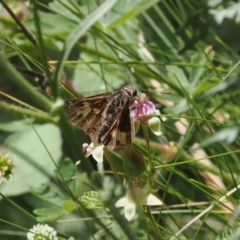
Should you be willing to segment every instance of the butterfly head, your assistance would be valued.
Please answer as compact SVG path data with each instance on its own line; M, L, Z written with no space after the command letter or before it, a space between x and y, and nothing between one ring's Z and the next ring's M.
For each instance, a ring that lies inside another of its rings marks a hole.
M128 86L123 87L123 90L127 92L129 95L133 97L133 98L137 96L138 93L136 88L130 85L126 85Z

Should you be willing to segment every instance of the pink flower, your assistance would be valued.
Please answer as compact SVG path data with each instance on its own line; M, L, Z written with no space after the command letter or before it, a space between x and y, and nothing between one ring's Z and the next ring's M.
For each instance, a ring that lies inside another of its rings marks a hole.
M131 106L131 111L132 115L136 121L140 121L145 123L149 121L148 120L152 118L152 116L148 116L148 115L155 114L156 110L155 105L150 101L146 99L146 95L145 94L141 94L140 99L136 99Z
M146 95L145 94L141 94L140 99L136 99L131 106L131 117L133 117L136 122L147 123L148 123L148 125L153 132L155 134L159 136L160 134L161 136L160 125L160 119L157 117L151 116L154 114L160 114L159 110L156 110L155 105L150 101L146 99Z

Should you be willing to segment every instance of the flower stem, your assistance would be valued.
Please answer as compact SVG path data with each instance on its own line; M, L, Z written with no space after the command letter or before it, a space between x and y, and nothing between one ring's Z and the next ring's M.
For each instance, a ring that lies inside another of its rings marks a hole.
M150 149L149 138L148 129L147 124L143 123L141 125L143 129L144 135L145 140L146 140L148 155L148 160L147 171L148 175L147 184L148 190L150 190L152 185L151 178L152 161L152 157Z
M154 229L157 236L157 240L158 238L159 240L163 238L162 237L160 233L159 229L156 224L156 222L155 222L150 210L150 207L148 206L146 206L146 212L148 219L152 225Z
M113 162L110 151L106 148L104 148L104 152L105 156L108 161L111 168L119 184L123 183L122 182L122 181L117 172L117 170Z

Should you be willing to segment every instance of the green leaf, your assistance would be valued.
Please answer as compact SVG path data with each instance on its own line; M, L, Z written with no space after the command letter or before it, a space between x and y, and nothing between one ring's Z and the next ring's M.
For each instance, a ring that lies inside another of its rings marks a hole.
M64 210L69 213L76 209L77 209L78 206L75 202L71 200L68 200L64 202L63 207Z
M190 86L190 84L187 77L182 69L176 66L168 65L169 66L166 66L167 71L168 69L168 75L170 79L174 82L175 82L176 85L180 85L179 84L175 76L177 76L177 77L181 82L181 83L183 86L184 87L190 90L189 88Z
M64 64L67 59L69 55L71 50L80 37L84 35L86 31L90 28L105 14L111 9L116 2L116 0L107 0L107 1L103 3L103 4L90 14L81 22L78 25L71 33L68 37L65 43L63 50L61 51L59 60L57 66L54 78L55 87L58 88L58 83L61 78L61 76Z
M68 238L68 240L75 240L75 238L71 236L71 237Z
M208 138L202 142L200 143L199 148L202 148L217 142L223 142L223 141L229 144L231 144L239 135L240 127L238 126L234 126L236 127L227 128L222 130L218 132L212 136Z
M203 67L193 67L195 68L190 68L190 72L189 80L194 87L198 86L200 84L202 75L206 72L206 69ZM211 60L212 60L215 54L213 50L212 52L206 54L208 58L207 60L206 56L203 53L195 52L194 53L191 57L191 63L195 63L201 65L208 65Z
M70 20L73 22L77 22L79 21L79 17L77 17L74 13L75 10L76 12L76 9L73 9L73 7L69 2L68 0L61 0L61 3L57 1L53 1L49 3L49 6L51 10L55 13L56 13L56 16L61 16L63 20ZM66 24L63 22L57 22L61 24L58 26L61 30L61 28L65 28ZM82 12L84 7L85 9L85 6L82 6L81 9ZM66 7L62 4L64 4L68 7Z
M104 71L104 78L106 79L107 85L108 86L112 86L114 90L119 88L123 85L125 81L123 75L124 77L124 68L120 65L115 64L107 65L102 65L102 67L97 64L95 64L88 66L81 64L77 64L74 73L74 79L76 79L76 87L78 90L79 88L81 93L90 92L89 96L90 95L98 94L102 92L106 92L106 85L103 80L103 77L101 73L101 68L102 68L103 73ZM96 61L96 57L95 59L91 54L83 53L81 55L81 59L87 62L88 61ZM104 51L108 51L110 50L106 48L105 44L101 45L101 51L106 50ZM88 81L82 81L82 76L84 75L87 80L88 78Z
M84 193L84 195L78 199L81 203L82 204L87 208L90 209L98 208L102 208L101 200L100 200L98 192L93 191L89 191L89 192Z
M47 184L43 184L39 187L35 188L30 188L30 190L34 195L43 200L48 202L56 206L61 207L64 202L65 199L61 196L59 194L59 189L52 187L54 186L45 185Z
M1 190L6 196L10 196L22 194L29 191L29 187L39 187L43 183L48 183L49 177L54 175L55 164L52 162L52 158L57 164L62 154L62 150L61 147L62 143L61 134L59 129L56 125L50 124L45 124L40 126L34 126L36 133L34 130L32 126L28 128L23 131L15 133L9 136L5 141L3 146L7 151L8 155L13 158L13 164L16 166L13 170L13 177L3 186ZM36 132L38 133L41 139L44 143L47 149L47 151L37 135ZM52 155L50 157L49 152Z
M49 13L41 12L39 12L39 15L41 23L43 33L47 35L53 36L57 36L57 34L65 34L65 37L73 27L77 25L74 23L69 21L69 20L62 16ZM32 30L35 31L37 31L35 29L34 22L32 21L27 23L27 27Z
M36 220L39 222L51 222L56 220L65 215L66 215L66 212L61 208L55 207L53 208L43 208L35 209L33 212L37 215Z
M68 185L68 188L74 195L78 193L76 189L77 186L76 181L77 168L69 158L65 158L61 163L59 171L56 171L56 178L65 185ZM63 180L64 177L64 182Z
M14 68L10 62L5 59L1 54L0 56L0 67L1 77L3 80L4 78L6 82L11 82L20 88L27 95L32 98L32 100L40 106L44 107L45 109L49 109L51 106L51 101L45 96L38 91L36 91L28 81Z
M111 11L108 17L108 25L105 23L107 29L109 30L118 26L131 19L132 21L134 17L135 17L154 5L159 2L159 0L145 1L146 0L136 1L120 0L122 1L118 1L114 7L113 11Z
M0 123L0 130L7 132L12 132L21 131L25 129L28 129L29 128L29 124L33 123L33 120L29 119L25 120L25 119L23 120L13 121L5 123Z
M60 171L62 175L63 176L65 181L69 181L73 179L71 178L76 175L77 171L77 168L76 167L71 160L72 159L66 158L61 162L60 169ZM61 181L62 179L59 173L57 171L57 178Z

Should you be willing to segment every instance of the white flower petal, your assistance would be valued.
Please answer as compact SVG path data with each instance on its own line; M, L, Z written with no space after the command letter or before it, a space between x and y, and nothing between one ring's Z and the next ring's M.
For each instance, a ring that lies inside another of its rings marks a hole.
M127 197L122 197L124 198L120 198L115 204L115 207L124 207L128 204L128 200Z
M140 189L139 184L136 178L132 178L132 184L130 185L125 178L124 181L124 186L126 189L126 197L124 197L120 199L115 203L115 207L124 207L124 213L125 217L128 221L132 220L135 214L136 210L136 204L142 205L155 206L159 206L163 205L163 202L156 197L156 196L152 194L148 194Z
M132 203L128 203L124 208L124 212L125 218L129 221L131 221L134 216L136 211L136 207L135 203L131 202Z
M154 134L158 136L162 134L162 132L160 130L160 119L157 117L153 117L148 121L148 125Z
M162 117L161 118L162 121L166 121L168 119L164 116Z
M86 153L86 157L90 156L91 155L93 150L94 150L94 146L92 142L91 143L90 145L86 143L85 143L82 145L84 153L85 151Z
M156 197L156 196L152 194L150 194L146 195L141 201L142 206L143 205L152 206L159 206L163 205L163 202Z
M92 153L93 158L99 163L102 163L103 161L103 156L104 152L103 151L104 145L99 145L97 146L93 149L91 153Z

